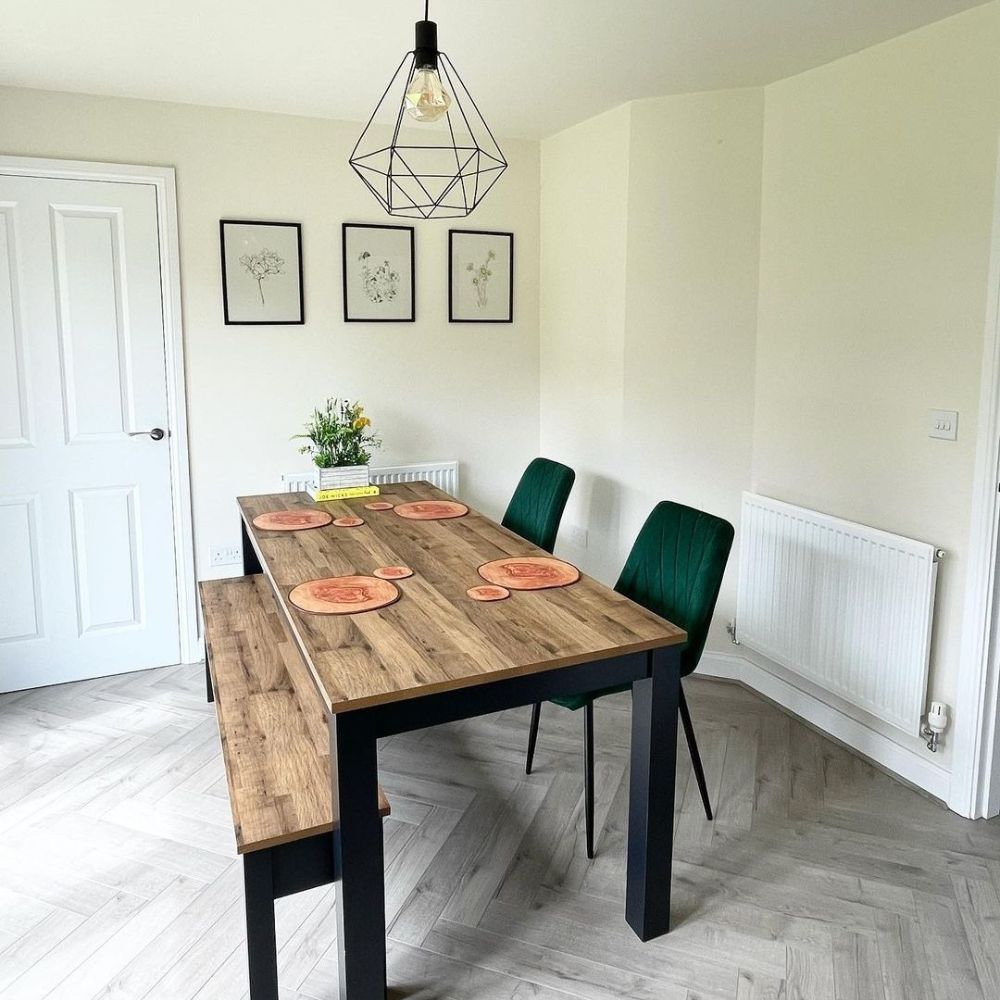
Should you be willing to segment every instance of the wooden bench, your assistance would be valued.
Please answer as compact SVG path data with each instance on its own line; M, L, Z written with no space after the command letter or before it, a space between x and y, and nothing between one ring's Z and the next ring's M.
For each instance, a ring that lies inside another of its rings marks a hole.
M332 812L329 733L322 705L302 659L288 635L266 578L261 574L199 584L205 627L207 694L216 706L238 853L243 857L251 1000L278 1000L274 907L275 899L338 880L334 857L336 826ZM379 812L388 815L388 802L379 788Z

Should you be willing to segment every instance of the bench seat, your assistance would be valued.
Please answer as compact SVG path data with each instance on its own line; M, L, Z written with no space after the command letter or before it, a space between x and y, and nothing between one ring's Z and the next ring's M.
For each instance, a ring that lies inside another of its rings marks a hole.
M202 582L200 588L205 627L207 667L217 712L238 853L243 855L333 831L329 734L324 712L306 667L287 632L266 577L259 575ZM379 788L379 812L388 815L389 804Z

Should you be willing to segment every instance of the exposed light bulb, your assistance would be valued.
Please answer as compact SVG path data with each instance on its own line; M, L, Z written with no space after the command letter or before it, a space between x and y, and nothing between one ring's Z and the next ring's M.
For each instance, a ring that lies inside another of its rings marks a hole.
M446 114L452 103L451 96L443 89L437 69L432 66L422 66L415 71L406 89L405 95L406 111L414 119L419 122L434 122Z

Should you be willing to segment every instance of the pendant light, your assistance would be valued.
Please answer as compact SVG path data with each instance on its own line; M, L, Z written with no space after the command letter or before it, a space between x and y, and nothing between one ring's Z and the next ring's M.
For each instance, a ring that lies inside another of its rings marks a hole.
M507 161L451 60L437 48L437 24L427 18L429 0L425 0L424 19L416 23L414 49L404 56L374 110L350 157L351 166L389 215L416 218L452 218L470 215L507 166Z

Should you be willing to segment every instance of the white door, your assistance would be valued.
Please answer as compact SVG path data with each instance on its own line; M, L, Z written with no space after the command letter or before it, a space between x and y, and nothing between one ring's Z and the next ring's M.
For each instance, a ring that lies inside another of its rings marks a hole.
M13 176L0 173L0 692L178 662L180 654L167 417L165 349L155 187L145 184ZM159 441L148 433L155 427L165 432Z

